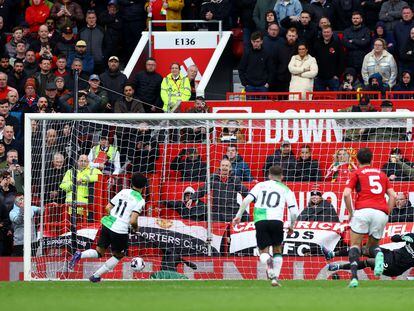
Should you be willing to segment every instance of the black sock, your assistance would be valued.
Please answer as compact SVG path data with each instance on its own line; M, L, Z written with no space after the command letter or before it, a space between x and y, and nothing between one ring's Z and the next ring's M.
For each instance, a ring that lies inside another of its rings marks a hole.
M381 252L381 248L378 246L371 246L368 251L369 257L374 258L375 258L375 256L379 253L377 252Z
M357 265L357 268L358 270L363 269L369 266L366 260L362 261L359 261ZM339 264L340 269L343 270L350 270L351 268L351 264L349 263L345 263L343 264Z
M358 247L351 247L349 250L349 256L350 268L352 276L352 278L354 278L358 279L357 275L359 258L360 256L360 251Z

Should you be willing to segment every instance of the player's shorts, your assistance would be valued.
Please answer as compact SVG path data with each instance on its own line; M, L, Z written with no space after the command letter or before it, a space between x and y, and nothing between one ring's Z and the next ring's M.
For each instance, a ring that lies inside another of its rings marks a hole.
M378 240L382 238L383 232L386 225L388 221L388 215L381 211L375 209L369 208L363 208L365 209L356 210L351 220L350 225L352 231L359 234L367 234L373 237Z
M127 251L128 247L129 235L127 234L122 234L114 232L106 227L102 225L101 228L101 232L97 245L98 246L102 248L107 249L110 245L111 247L111 251L114 252L124 253Z
M283 222L278 220L262 220L255 223L257 245L260 250L266 249L264 248L274 245L282 245L284 233L283 228Z

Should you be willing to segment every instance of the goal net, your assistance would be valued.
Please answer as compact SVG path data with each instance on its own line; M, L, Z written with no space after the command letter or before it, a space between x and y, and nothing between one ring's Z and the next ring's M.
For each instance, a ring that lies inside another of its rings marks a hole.
M413 215L406 212L410 201L414 203L414 173L411 111L386 113L239 114L168 114L146 115L97 114L89 115L44 114L27 115L25 130L25 250L24 257L25 279L87 279L108 258L110 249L104 258L83 260L73 269L69 269L68 263L75 251L95 248L101 232L100 219L106 215L105 206L120 190L130 187L130 177L133 172L142 172L149 181L143 193L146 205L138 220L138 233L130 234L128 252L114 270L104 275L104 279L146 279L163 277L161 271L172 271L185 278L194 279L266 279L266 267L258 261L252 205L245 213L240 224L235 226L231 224L243 199L255 184L266 179L268 169L273 165L282 166L285 184L294 192L300 213L293 235L285 236L283 247L284 261L280 279L321 279L346 277L346 271L333 274L326 269L326 261L320 249L338 250L349 246L348 215L341 195L349 174L357 168L356 153L360 147L370 147L374 154L373 165L386 172L399 196L381 242L386 247L395 247L389 238L394 234L412 230ZM132 268L130 262L135 257L142 258L146 267L141 271ZM289 223L289 214L285 211L285 228ZM340 262L347 258L334 258Z

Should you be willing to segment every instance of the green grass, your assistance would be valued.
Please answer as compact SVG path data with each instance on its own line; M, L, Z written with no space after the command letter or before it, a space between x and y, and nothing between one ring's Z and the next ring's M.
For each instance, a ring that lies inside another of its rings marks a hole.
M95 284L87 282L50 282L0 282L0 302L1 310L49 310L58 311L71 310L75 311L84 310L142 310L149 311L158 310L167 311L178 310L182 311L191 310L222 310L229 311L233 310L266 311L270 310L283 311L306 310L353 311L384 310L388 311L405 310L414 310L414 282L406 281L361 281L358 289L348 289L346 281L284 281L282 288L272 288L268 281L155 281L117 282L105 281Z

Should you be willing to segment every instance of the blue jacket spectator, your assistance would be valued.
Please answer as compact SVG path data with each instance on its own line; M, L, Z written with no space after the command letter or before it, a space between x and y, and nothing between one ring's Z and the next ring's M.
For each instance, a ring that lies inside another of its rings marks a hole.
M276 4L275 9L277 19L279 22L286 18L287 17L292 17L296 22L299 18L299 16L302 11L302 6L299 0L290 0L287 2L283 0L278 0Z
M229 160L232 166L232 171L234 175L234 176L239 178L243 181L252 181L253 179L249 166L238 153L236 145L230 145L227 147L227 151L223 158Z
M88 73L89 74L93 74L94 72L94 60L92 55L88 53L86 49L87 45L85 41L83 40L78 40L75 47L75 52L70 53L67 60L67 68L70 69L73 61L76 58L81 60L82 61L82 65L83 71Z

